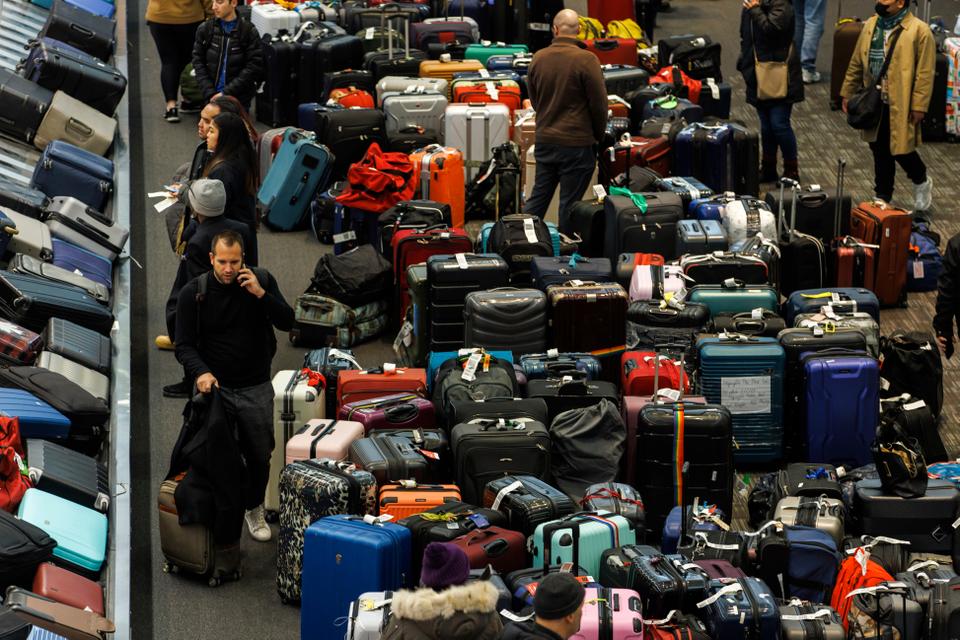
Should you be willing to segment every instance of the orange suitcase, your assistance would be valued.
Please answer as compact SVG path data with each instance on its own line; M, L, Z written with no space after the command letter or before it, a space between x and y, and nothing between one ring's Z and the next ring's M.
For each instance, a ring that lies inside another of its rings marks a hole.
M455 485L432 485L418 484L413 481L405 481L398 484L388 484L381 487L379 494L379 515L392 515L395 520L418 514L441 505L461 501L461 494L459 488Z
M398 368L385 374L382 369L341 371L338 376L337 395L337 403L338 409L347 403L370 399L401 392L414 393L423 397L427 398L426 370L421 368Z
M869 202L862 202L851 211L850 226L850 234L865 243L879 245L876 255L874 269L874 282L871 288L882 306L893 306L899 304L905 297L907 273L907 264L912 226L912 217L907 211L893 207L881 208Z
M411 154L410 158L414 165L414 176L417 181L416 192L418 198L450 204L451 209L452 227L462 227L464 223L465 201L465 178L462 153L454 147L444 147L440 145L431 145Z
M514 112L521 108L522 101L520 88L518 84L511 80L457 80L452 89L452 101L462 103L485 103L498 102L509 106L512 122Z
M447 98L450 99L449 82L451 84L455 73L464 72L477 72L485 69L484 64L477 60L453 60L446 62L439 60L423 60L420 65L420 77L429 78L444 78L448 83L448 91Z

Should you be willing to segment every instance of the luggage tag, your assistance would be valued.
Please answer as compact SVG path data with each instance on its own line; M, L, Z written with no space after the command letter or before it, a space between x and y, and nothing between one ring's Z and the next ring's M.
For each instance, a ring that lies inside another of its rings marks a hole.
M482 354L478 352L474 352L467 360L461 375L462 380L469 382L476 380L476 372L479 365L483 358Z

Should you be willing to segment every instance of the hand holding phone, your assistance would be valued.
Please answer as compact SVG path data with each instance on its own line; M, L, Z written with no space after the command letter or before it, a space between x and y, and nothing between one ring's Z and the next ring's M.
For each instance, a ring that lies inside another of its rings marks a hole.
M239 285L258 298L260 298L266 293L253 271L243 264L239 272L237 279Z

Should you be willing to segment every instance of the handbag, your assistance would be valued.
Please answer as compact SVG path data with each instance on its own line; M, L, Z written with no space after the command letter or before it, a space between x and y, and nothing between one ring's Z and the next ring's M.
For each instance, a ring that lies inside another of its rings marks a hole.
M876 438L872 444L871 449L883 489L887 492L906 499L924 496L927 488L928 476L922 450L915 438L908 437L896 422L885 415L881 419Z
M852 128L860 130L870 130L876 128L881 118L883 106L882 91L882 83L890 64L896 43L903 29L899 27L891 37L890 45L879 74L873 83L859 89L847 102L847 121Z
M786 60L782 61L759 61L757 54L757 48L752 23L751 26L751 33L753 40L753 49L755 64L755 73L757 81L757 100L776 100L785 98L788 92L789 84L789 70L788 63L793 51L793 43L790 44Z

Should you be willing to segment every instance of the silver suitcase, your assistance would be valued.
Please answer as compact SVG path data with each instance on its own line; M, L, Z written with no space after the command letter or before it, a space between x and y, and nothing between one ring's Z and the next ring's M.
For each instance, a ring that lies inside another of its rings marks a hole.
M110 380L106 375L68 359L58 354L43 350L38 357L37 366L60 374L87 390L93 396L109 402L109 396Z
M464 310L465 328L465 347L483 347L486 351L502 350L511 351L516 355L532 353L541 353L546 350L547 306L546 295L538 289L499 288L466 294Z
M448 93L449 82L443 78L426 78L402 76L386 76L379 81L376 86L377 100L378 106L382 105L383 101L387 94L401 94L412 88L422 87L424 91L439 93L445 97Z
M301 18L298 12L286 9L278 4L272 3L268 4L256 4L251 7L251 14L250 21L256 28L261 37L266 33L276 37L282 30L292 36L297 33L301 22Z
M385 592L368 592L362 594L350 604L345 640L379 640L386 631L390 616L390 604L394 592L387 591Z
M110 291L104 284L96 282L74 272L25 254L17 254L9 261L8 270L18 273L24 273L41 277L50 280L80 287L93 297L103 304L110 304Z
M98 155L105 155L113 143L118 122L112 117L108 116L65 93L58 90L54 94L51 104L44 116L34 139L34 146L42 151L51 141L62 140Z
M59 196L52 199L48 209L46 223L50 228L52 236L81 247L112 261L122 252L129 235L128 229L114 222L105 216L87 207L82 207L82 203L70 197Z
M437 138L441 144L444 131L444 120L448 101L444 94L428 92L411 91L400 94L385 95L382 105L385 119L385 130L388 137L415 131L421 134Z
M509 141L510 119L509 107L505 104L495 103L480 105L462 104L448 104L445 120L444 145L462 149L464 160L466 183L473 180L482 165L492 158L492 149Z
M50 261L53 257L52 237L49 228L45 223L5 207L0 207L1 211L15 223L18 232L10 238L8 249L11 253L20 253L28 255L43 261Z
M868 353L875 358L879 358L880 352L880 328L878 323L868 312L854 312L850 313L839 313L829 317L821 313L811 314L798 314L794 321L794 327L815 327L819 325L832 324L835 328L848 327L858 329L864 334Z
M841 500L831 498L802 496L800 497L787 497L780 500L775 509L774 520L779 520L788 525L798 525L815 527L831 535L841 548L844 535L844 519L845 507Z

